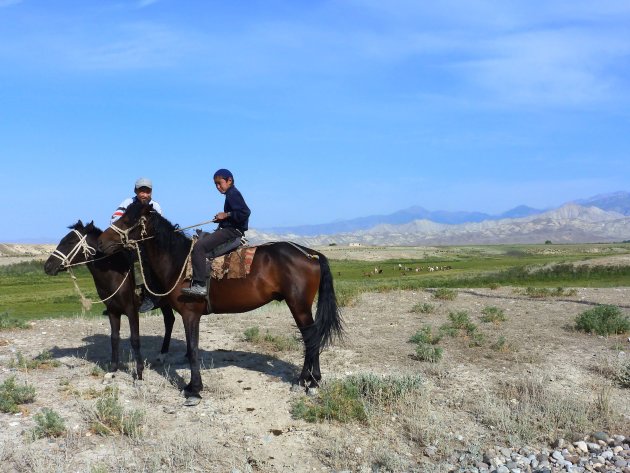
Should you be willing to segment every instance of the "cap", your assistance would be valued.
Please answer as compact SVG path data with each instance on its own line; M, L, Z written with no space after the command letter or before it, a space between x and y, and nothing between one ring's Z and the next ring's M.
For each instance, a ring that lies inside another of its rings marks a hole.
M150 189L152 189L152 182L150 179L146 178L139 178L135 183L135 189L138 189L142 187L146 187Z
M229 170L223 168L221 169L220 169L215 172L213 177L221 177L227 180L229 178L233 179L233 175L232 174Z

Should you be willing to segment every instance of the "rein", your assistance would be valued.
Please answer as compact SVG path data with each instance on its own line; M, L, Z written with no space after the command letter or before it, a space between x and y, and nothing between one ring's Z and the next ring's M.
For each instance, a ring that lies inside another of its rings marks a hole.
M71 268L78 265L87 264L107 258L107 256L97 259L93 258L97 250L87 243L87 234L84 235L74 228L73 231L80 239L73 248L69 251L67 255L56 249L51 254L61 260L61 268L65 268L70 276L76 290L80 297L83 310L90 310L93 303L104 303L116 295L125 283L129 275L130 270L128 270L121 283L111 295L103 299L97 301L93 301L85 297L78 285L76 277ZM86 261L72 264L72 260L78 255L80 251L83 251L83 255Z
M127 248L136 250L140 270L145 288L151 295L158 297L162 297L167 295L174 291L184 273L190 259L193 248L196 241L194 238L191 242L190 249L187 256L184 261L182 268L172 288L168 291L164 293L156 293L148 286L145 275L139 243L141 242L155 237L154 235L148 236L146 229L146 217L142 216L137 223L125 230L123 230L113 224L109 227L114 230L119 236L121 240L121 245ZM129 238L129 232L139 226L141 227L140 239L136 240Z

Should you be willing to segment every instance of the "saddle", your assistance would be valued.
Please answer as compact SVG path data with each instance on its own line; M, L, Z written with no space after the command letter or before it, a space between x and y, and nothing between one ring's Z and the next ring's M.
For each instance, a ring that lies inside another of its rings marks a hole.
M249 273L256 249L256 247L250 247L247 242L243 237L239 237L220 245L207 255L206 264L206 276L208 288L211 279L222 280L225 276L229 279L246 277Z

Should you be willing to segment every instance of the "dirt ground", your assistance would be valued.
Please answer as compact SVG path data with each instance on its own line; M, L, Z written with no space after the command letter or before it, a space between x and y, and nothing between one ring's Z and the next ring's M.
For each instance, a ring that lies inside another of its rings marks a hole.
M37 398L17 415L0 413L0 471L235 471L372 471L375 464L388 465L379 471L446 471L443 463L450 452L501 444L492 431L477 420L474 407L502 382L541 377L559 396L592 399L607 385L611 409L630 425L630 390L613 386L602 368L630 351L627 335L610 339L573 332L574 317L594 304L628 305L630 288L578 289L575 296L540 300L528 298L512 288L459 290L455 301L436 300L430 291L363 294L356 305L343 309L347 339L322 353L322 376L333 379L359 373L421 375L425 380L424 396L406 418L385 413L366 422L313 424L291 417L291 404L304 394L289 389L303 363L301 351L273 353L244 341L243 332L254 325L273 334L289 334L297 332L285 304L272 304L247 314L203 316L200 341L205 389L201 405L186 409L179 391L190 375L184 360L185 344L181 318L176 322L169 358L164 365L154 364L163 333L161 316L156 314L141 319L142 349L148 364L142 385L135 383L130 369L105 377L94 368L105 367L110 357L108 320L81 318L37 321L30 330L0 331L0 384L10 376L35 387ZM444 340L444 358L438 364L415 360L413 345L407 341L423 324L440 326L451 311L465 310L477 323L484 307L493 306L503 309L508 319L499 325L479 324L489 342L503 336L510 349L501 353L486 347L471 347L457 339ZM97 396L108 386L118 388L123 407L144 412L142 437L100 436L90 431L90 417ZM28 433L35 424L33 416L47 406L64 417L69 434L57 439L28 440ZM47 350L62 366L25 372L9 366L19 353L29 359ZM414 305L425 302L435 306L433 314L412 312ZM128 327L123 323L123 359L129 359ZM427 457L426 444L436 445L443 456Z

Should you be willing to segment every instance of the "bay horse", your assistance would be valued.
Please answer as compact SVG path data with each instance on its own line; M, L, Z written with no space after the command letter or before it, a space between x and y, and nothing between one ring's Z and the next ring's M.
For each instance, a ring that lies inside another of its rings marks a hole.
M327 258L319 252L288 242L269 243L257 247L249 273L246 277L213 279L210 285L210 308L206 300L181 294L181 289L189 285L183 274L194 242L149 205L137 201L128 207L124 215L102 233L98 240L100 249L106 254L111 254L125 247L137 247L140 243L143 247L146 261L163 287L171 290L166 297L171 306L182 316L185 329L191 374L190 382L184 389L187 405L191 406L199 403L201 399L200 393L203 389L198 352L200 315L211 313L241 313L255 309L273 301L285 300L304 341L304 363L296 384L307 391L317 389L321 378L319 354L335 338L341 338L343 334L343 322L337 305L332 276ZM317 293L318 299L315 321L312 314L312 306Z
M119 349L121 314L127 315L129 321L131 345L136 363L137 379L142 380L144 365L140 349L139 320L138 308L140 303L139 298L135 293L135 285L132 261L128 255L121 253L109 256L97 251L97 239L103 232L91 222L85 225L80 220L68 228L72 230L63 237L51 256L46 261L44 267L46 274L54 276L74 265L85 264L92 275L97 292L106 307L111 329L111 371L117 371L119 367ZM165 356L169 349L175 317L172 309L167 303L159 301L164 320L165 332L160 355Z

